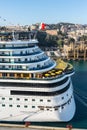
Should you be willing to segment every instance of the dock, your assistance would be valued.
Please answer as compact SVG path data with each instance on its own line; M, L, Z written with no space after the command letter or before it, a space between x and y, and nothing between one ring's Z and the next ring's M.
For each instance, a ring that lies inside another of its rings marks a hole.
M72 43L69 44L71 45L64 45L63 52L64 50L64 59L71 60L82 60L87 61L87 43L86 45L84 41L80 41L82 42Z
M0 130L87 130L87 129L73 128L68 128L56 127L42 126L28 125L24 125L10 124L0 124Z

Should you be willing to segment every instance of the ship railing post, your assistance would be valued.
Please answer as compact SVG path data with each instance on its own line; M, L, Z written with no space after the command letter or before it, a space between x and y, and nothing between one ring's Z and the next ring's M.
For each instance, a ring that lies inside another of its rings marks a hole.
M70 130L72 130L72 125L67 125L66 127Z
M25 127L29 127L31 123L29 122L25 122Z

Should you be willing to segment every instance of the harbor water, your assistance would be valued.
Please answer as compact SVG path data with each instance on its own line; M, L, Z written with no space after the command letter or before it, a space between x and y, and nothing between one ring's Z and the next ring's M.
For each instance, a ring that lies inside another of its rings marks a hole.
M45 126L60 127L66 127L68 125L72 125L73 128L78 128L87 129L87 61L70 61L70 63L74 66L75 70L75 74L72 76L72 80L74 89L74 94L76 105L76 112L74 118L70 121L66 123L65 121L65 123L53 122L35 123L33 122L30 124L35 125Z

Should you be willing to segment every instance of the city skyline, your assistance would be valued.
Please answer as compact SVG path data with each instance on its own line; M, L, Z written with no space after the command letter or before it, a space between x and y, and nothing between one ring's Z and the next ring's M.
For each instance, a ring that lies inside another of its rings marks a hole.
M78 24L87 24L86 9L87 11L87 0L65 0L31 0L0 0L0 6L1 4L0 11L0 26L5 25L29 25L42 22L49 24L55 23L54 24L61 22L68 22Z

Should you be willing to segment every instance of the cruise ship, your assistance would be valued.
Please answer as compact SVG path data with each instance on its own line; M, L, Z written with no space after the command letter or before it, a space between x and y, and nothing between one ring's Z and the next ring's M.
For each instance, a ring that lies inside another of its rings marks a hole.
M7 39L6 36L0 36L0 121L32 122L65 122L70 121L73 117L75 113L76 108L74 98L73 91L73 87L71 79L71 77L74 73L74 70L72 65L63 61L59 59L55 61L46 55L44 51L40 49L38 45L38 41L35 37L35 32L29 32L29 37L26 39L20 39L19 40L18 35L13 32L12 33Z

